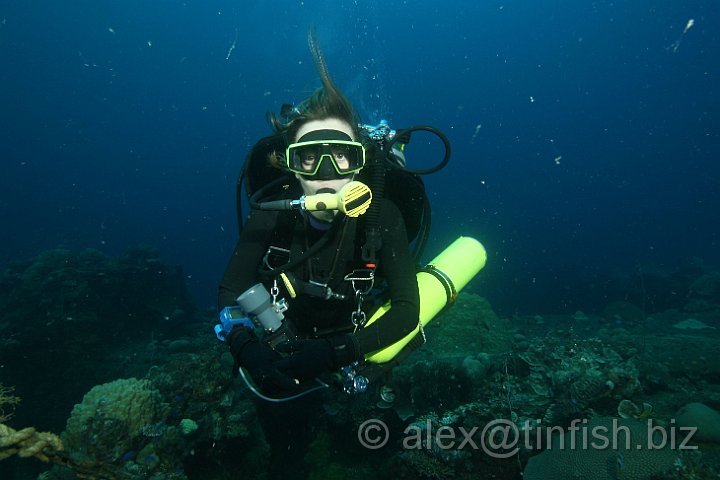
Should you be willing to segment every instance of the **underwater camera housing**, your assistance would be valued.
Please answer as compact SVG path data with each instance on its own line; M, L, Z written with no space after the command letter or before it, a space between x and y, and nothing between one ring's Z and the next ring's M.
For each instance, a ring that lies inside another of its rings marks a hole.
M298 338L291 322L285 320L283 313L288 308L283 298L275 303L270 294L262 284L258 283L247 290L236 299L237 306L225 307L219 314L220 324L215 325L214 332L219 341L226 342L229 334L235 326L240 325L250 329L262 328L264 333L263 339L273 350L278 344Z
M275 303L272 297L263 284L259 283L247 289L244 293L237 297L236 301L240 307L253 322L256 325L264 330L265 334L263 339L273 350L278 344L296 339L297 336L291 322L285 320L284 313L288 308L283 298Z

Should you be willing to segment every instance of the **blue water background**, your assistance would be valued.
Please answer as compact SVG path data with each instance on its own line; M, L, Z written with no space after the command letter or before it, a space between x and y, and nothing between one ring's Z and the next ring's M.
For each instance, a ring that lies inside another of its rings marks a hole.
M538 1L269 1L5 0L0 6L0 218L1 233L0 266L55 247L94 248L115 255L136 244L157 246L166 261L183 265L191 291L200 307L213 307L217 283L237 237L234 197L236 177L249 146L270 130L263 116L286 102L300 102L319 84L306 43L307 27L315 24L332 76L356 104L367 123L386 118L396 127L427 123L443 130L452 140L453 156L448 168L427 179L435 219L427 259L459 234L476 236L487 245L489 266L471 286L503 311L543 312L582 307L576 293L617 271L632 272L643 264L675 265L695 256L714 266L719 262L720 86L720 4L711 0L674 2L546 0ZM690 18L695 24L683 33Z

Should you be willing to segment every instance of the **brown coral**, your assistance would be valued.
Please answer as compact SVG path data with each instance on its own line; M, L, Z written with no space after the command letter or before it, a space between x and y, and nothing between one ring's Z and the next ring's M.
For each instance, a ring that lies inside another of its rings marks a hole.
M0 424L0 461L15 454L22 458L35 457L45 462L52 461L58 452L63 451L63 446L62 442L58 436L52 433L46 432L38 432L32 427L27 428L17 431L3 424Z

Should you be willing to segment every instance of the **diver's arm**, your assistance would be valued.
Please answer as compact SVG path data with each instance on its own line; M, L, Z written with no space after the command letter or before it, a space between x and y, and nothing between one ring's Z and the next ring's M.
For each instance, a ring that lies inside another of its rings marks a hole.
M362 355L381 349L398 341L414 330L418 326L420 302L415 267L410 254L404 222L396 205L385 198L381 215L382 246L379 255L379 264L388 283L392 307L381 317L367 327L354 334L358 353Z
M227 306L235 305L235 299L250 287L258 282L257 271L271 239L277 216L277 212L267 211L251 210L249 217L243 228L242 232L234 250L219 286L218 305L219 311Z

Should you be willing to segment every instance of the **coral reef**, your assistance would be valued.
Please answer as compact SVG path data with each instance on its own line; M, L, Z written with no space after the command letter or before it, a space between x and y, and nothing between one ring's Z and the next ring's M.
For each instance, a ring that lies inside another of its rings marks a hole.
M149 248L132 248L122 257L108 257L95 250L76 252L59 249L44 252L29 262L16 262L0 273L0 285L7 287L0 290L0 307L4 313L4 323L13 325L14 345L20 345L40 329L48 336L57 340L66 331L76 329L96 335L114 336L120 334L124 337L142 336L148 328L162 326L170 321L181 322L191 320L194 309L180 267L163 265L156 250ZM67 346L78 345L78 341Z
M680 452L679 456L672 469L653 476L651 480L717 480L720 476L720 464L717 452L713 455L707 455L698 450L685 450Z
M652 405L644 401L641 406L627 399L623 399L618 405L617 413L622 418L626 419L633 418L639 420L644 420L649 418L653 411Z
M432 444L410 448L404 441L412 430L424 437L443 428L476 432L472 438L479 444L483 427L501 420L518 426L517 435L534 434L582 420L603 425L615 420L633 429L637 421L710 427L716 414L687 404L720 405L720 346L718 275L702 267L673 271L643 269L644 294L608 297L597 310L580 304L569 313L499 318L485 298L462 291L457 303L425 328L428 343L404 360L390 374L372 383L367 393L351 397L329 388L318 393L319 418L313 425L305 461L311 463L310 478L366 478L373 474L377 480L411 478L522 478L566 478L577 473L589 479L636 478L703 480L717 473L720 460L714 434L701 438L700 450L673 457L663 449L651 452L617 451L560 453L550 443L532 440L507 458L495 458L478 448L444 449ZM12 471L12 465L33 463L19 459L21 450L58 464L40 477L44 480L96 479L141 480L226 480L230 478L266 478L270 455L250 392L230 377L231 359L211 335L211 322L202 323L186 295L180 270L162 264L153 250L135 249L116 259L91 251L74 253L63 250L48 251L29 262L15 264L0 274L0 307L5 309L0 325L0 358L4 381L22 392L24 408L14 411L15 393L0 384L0 415L38 428L0 431L1 454L9 457L0 464L0 478L16 479L33 477ZM382 450L367 450L358 444L358 427L369 419L380 419L388 426L391 440ZM67 426L63 434L65 452L56 451L60 443L38 443L38 430L62 430L41 424L50 418ZM672 328L690 317L710 327L699 330ZM673 288L680 292L665 300L660 294ZM20 446L21 437L40 447Z
M20 402L20 397L13 395L14 389L13 387L7 387L0 383L0 423L5 423L12 417L15 406Z
M630 480L645 480L672 469L678 459L679 452L671 448L669 442L662 446L653 443L648 434L648 424L634 420L605 417L590 419L585 427L593 432L604 432L593 437L582 437L588 433L582 430L567 431L563 437L556 436L552 441L552 445L538 455L531 457L523 473L525 480L573 480L579 478L586 480L615 480L619 478Z
M542 337L529 337L514 335L511 349L503 353L489 354L482 352L459 358L420 352L393 371L393 386L396 393L395 407L405 399L416 416L408 419L420 428L429 421L433 431L446 426L456 432L462 429L467 432L498 420L511 421L520 428L532 431L539 425L563 425L576 418L583 418L596 412L614 415L621 400L633 399L641 404L642 390L634 357L639 353L633 344L614 346L598 338L581 338L570 328L557 330ZM491 472L498 478L508 478L519 473L519 461L508 461L489 457L474 449L460 452L423 449L423 451L398 453L396 457L397 468L415 472L420 465L426 472L439 472L440 477L451 472L455 478L472 478L478 472ZM467 348L461 344L459 350Z
M396 368L393 373L394 384L398 390L405 392L409 397L410 407L417 413L440 409L447 410L454 408L464 401L470 401L472 392L470 376L466 372L461 365L445 360L421 361L407 365L402 365Z
M0 422L0 461L12 455L16 454L20 457L35 457L44 462L48 462L57 457L57 453L63 450L63 443L57 435L47 432L37 432L34 428L30 427L17 431Z
M422 478L440 480L448 478L454 478L457 474L452 467L436 457L423 450L408 450L400 454L400 458L404 467L408 470L410 475L415 478Z
M81 403L75 406L62 435L71 463L67 466L75 470L80 466L84 466L87 478L182 480L193 474L195 478L213 478L209 472L241 469L254 479L264 468L263 458L267 458L267 448L251 402L244 391L232 383L229 377L230 367L206 332L202 337L190 342L198 353L178 352L163 356L161 365L153 367L143 379L122 379L96 386L87 393ZM55 467L43 477L47 480L62 480L65 476L65 468ZM193 364L192 373L188 374L187 364Z
M147 350L145 346L165 337L178 336L193 325L196 313L185 285L181 267L163 265L156 250L148 248L132 248L123 256L109 257L95 250L73 251L59 249L43 252L31 260L12 264L0 272L0 289L1 333L0 364L5 366L3 380L18 387L23 386L25 404L38 409L32 417L19 413L18 422L55 430L61 430L65 422L58 420L61 410L65 418L72 407L92 386L122 377L144 375L152 362L154 350ZM43 381L25 385L31 379L36 377L36 372L42 372ZM38 408L53 397L52 407Z
M467 292L460 292L455 304L446 311L442 313L425 327L427 342L426 351L430 351L437 356L448 356L463 357L481 352L492 354L508 351L511 347L514 329L508 320L498 317L487 300L479 295Z
M720 412L717 411L701 403L694 402L683 406L675 415L676 424L682 428L684 427L695 428L696 432L693 436L693 441L720 443Z
M132 378L119 380L93 387L85 396L82 402L73 409L62 437L73 458L79 462L113 463L121 459L126 452L141 448L164 428L164 421L167 415L167 406L162 403L160 393L153 389L150 381Z
M516 355L522 363L514 362L514 373L520 374L527 369L528 374L525 382L519 382L516 391L521 401L525 398L532 399L534 406L533 413L551 423L555 423L589 409L599 410L608 413L614 413L615 407L620 400L636 398L641 392L639 373L632 358L633 350L622 352L629 358L625 358L599 338L581 339L570 329L566 331L558 331L556 336L547 335L544 339L517 345ZM546 411L538 411L539 406Z
M63 444L57 435L47 432L37 432L35 428L29 427L18 431L4 424L12 417L12 412L6 412L5 407L14 408L20 402L20 398L12 394L14 390L12 387L7 387L0 383L0 461L14 455L25 458L30 457L35 457L42 461L47 462L57 458L57 452L63 451Z

